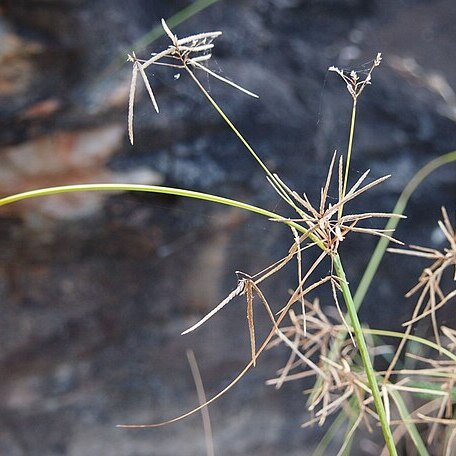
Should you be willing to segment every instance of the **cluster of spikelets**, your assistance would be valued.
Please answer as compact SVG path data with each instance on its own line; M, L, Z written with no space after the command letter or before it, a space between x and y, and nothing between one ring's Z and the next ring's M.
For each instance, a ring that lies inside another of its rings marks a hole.
M445 272L454 269L453 276L453 280L456 281L456 236L455 231L451 224L446 208L442 208L442 220L438 222L439 227L445 238L449 242L449 247L441 251L434 249L411 245L410 248L405 250L393 249L388 249L391 252L414 256L433 260L432 265L424 269L417 284L405 295L408 298L420 292L419 297L411 319L403 324L407 330L424 318L429 316L432 321L432 325L436 342L440 343L440 333L437 321L436 311L443 307L446 303L456 296L456 289L446 295L441 288L441 282Z
M257 98L258 96L214 72L205 66L204 63L210 60L212 56L211 52L214 46L213 41L223 33L221 31L207 32L193 35L179 39L170 29L163 18L162 25L164 30L171 41L171 46L158 53L153 53L151 58L147 60L139 60L134 52L128 56L128 61L132 63L132 74L130 88L129 105L128 124L129 138L132 145L134 141L133 128L134 102L136 89L137 77L139 73L144 83L154 108L157 113L159 113L159 108L152 88L145 71L151 65L172 67L170 68L185 70L194 78L193 70L197 69L201 70L214 77L253 97Z
M237 285L219 305L182 334L190 333L205 323L237 297L245 296L251 347L251 361L247 367L254 366L263 349L285 344L291 351L287 364L267 383L279 388L286 382L314 378L316 383L309 390L308 409L313 416L304 426L316 423L323 425L329 416L342 410L350 419L351 425L347 435L346 444L362 422L371 432L378 423L379 418L373 405L373 396L364 370L360 367L359 352L354 340L345 340L347 332L352 335L350 326L339 303L338 293L341 288L341 279L333 273L333 260L338 253L341 242L353 232L377 236L402 245L388 230L359 226L364 221L375 218L403 217L392 213L345 213L346 206L367 191L383 182L389 175L365 184L369 171L365 172L347 192L347 184L351 144L343 173L343 159L333 155L325 184L322 188L319 204L313 206L307 196L290 189L277 174L271 173L230 122L231 127L262 167L270 184L297 216L273 220L290 226L293 241L287 255L267 268L254 275L237 272ZM443 220L438 224L449 244L443 251L413 246L407 249L390 249L390 251L434 260L432 265L424 270L417 285L406 296L420 294L411 319L404 323L405 331L397 350L385 345L370 346L371 357L380 356L390 360L388 370L377 373L389 424L395 427L394 436L397 443L407 432L414 438L408 423L430 424L427 437L429 446L434 442L440 425L453 426L455 430L450 434L447 445L450 450L456 437L456 421L452 417L452 409L455 399L456 363L452 360L434 359L408 352L401 358L412 330L419 321L427 317L431 318L437 349L454 353L456 346L456 330L443 326L439 328L436 312L456 296L456 289L445 294L440 285L444 272L455 266L454 277L456 281L456 235L447 213L443 208ZM195 75L195 70L200 70L251 96L258 96L206 67L212 55L213 41L222 34L218 31L202 33L179 39L162 20L164 30L171 41L168 47L147 60L139 60L133 52L127 59L133 64L129 105L128 123L130 140L133 144L133 109L138 72L141 75L155 110L159 112L157 101L145 71L150 65L160 65L185 70L227 122L226 117ZM274 312L260 287L261 283L295 259L297 266L297 284L284 308ZM379 53L361 78L356 71L347 72L336 67L329 67L343 79L352 98L355 110L357 100L371 80L373 71L382 61ZM255 344L254 296L259 298L271 321L272 331L258 350ZM330 284L337 314L329 310L323 311L318 299L309 302L305 297L324 284ZM420 403L412 413L405 415L402 395L407 394L420 398ZM321 248L321 253L312 264L304 266L303 253L313 247ZM337 199L334 204L328 203L334 169L337 168ZM329 261L329 273L323 278L314 279L316 269L325 259ZM396 405L396 413L392 412L391 401ZM293 307L296 303L300 304L298 313Z

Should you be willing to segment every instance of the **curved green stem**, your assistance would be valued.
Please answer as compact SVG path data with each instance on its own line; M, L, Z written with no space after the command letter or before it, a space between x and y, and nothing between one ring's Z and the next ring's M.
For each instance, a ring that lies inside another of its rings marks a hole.
M57 186L23 192L6 197L0 199L0 206L11 204L23 200L33 198L73 192L92 191L122 191L145 192L165 194L203 200L235 207L257 213L273 219L284 219L280 215L262 208L235 200L210 194L170 187L150 185L132 184L79 184L75 185Z
M279 220L285 224L296 229L303 234L308 231L296 222L289 221L280 215L274 212L236 200L205 193L177 188L162 186L134 184L77 184L75 185L57 186L28 191L16 194L6 197L0 199L0 207L27 199L54 195L73 192L96 191L122 191L143 192L165 194L201 200L234 207L262 215L270 219Z

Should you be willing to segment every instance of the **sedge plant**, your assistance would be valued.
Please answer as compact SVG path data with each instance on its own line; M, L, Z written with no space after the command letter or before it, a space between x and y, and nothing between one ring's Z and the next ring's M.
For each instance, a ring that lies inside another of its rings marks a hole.
M294 219L282 217L281 221L285 223L294 222L294 234L299 233L298 239L294 242L297 252L301 251L301 245L305 240L320 248L323 252L303 277L299 277L299 286L287 304L280 312L279 317L276 321L257 284L264 279L261 275L256 280L251 278L240 280L237 288L202 321L204 321L221 309L234 297L240 294L245 294L247 299L249 330L251 335L252 357L252 365L256 359L252 304L253 289L258 294L268 311L274 326L273 331L280 333L278 326L297 299L303 302L305 292L303 286L320 262L327 257L331 260L331 274L315 283L318 287L327 281L331 284L336 305L340 309L337 296L339 290L345 302L353 329L353 342L357 345L367 377L368 384L386 443L391 454L396 454L391 431L388 424L385 409L358 316L355 309L351 292L338 250L339 244L349 232L356 231L383 236L388 236L384 231L355 226L362 220L375 217L394 217L394 214L378 214L374 213L343 215L344 205L367 190L383 181L388 176L361 187L368 171L359 179L348 193L346 192L357 99L370 81L372 69L380 64L381 58L379 53L366 79L359 84L356 73L351 74L350 88L354 101L349 149L345 177L342 172L343 164L342 156L339 162L338 204L326 206L326 200L331 180L335 157L331 162L327 180L322 192L319 208L314 208L306 196L302 197L287 187L276 174L272 174L250 145L203 86L194 73L196 69L202 70L254 98L256 95L225 78L218 75L203 65L211 58L213 42L222 32L206 32L179 39L169 28L163 19L162 25L171 41L171 46L158 53L154 53L150 59L140 61L135 54L128 56L133 65L129 106L129 132L130 140L133 144L133 111L137 77L139 72L155 109L159 113L158 104L144 69L152 65L163 65L185 70L264 170L269 182L281 197L296 211L298 218ZM274 272L291 260L289 255L284 262L273 268Z
M352 201L383 182L389 175L366 183L369 170L350 186L350 165L353 148L358 99L371 81L373 70L381 64L381 54L377 55L363 80L358 74L331 67L345 82L353 101L347 153L345 157L334 154L329 164L327 177L321 189L320 200L313 204L308 197L293 190L276 174L271 172L260 157L202 84L196 72L202 72L251 97L257 95L211 70L207 65L211 58L215 40L221 35L220 31L199 33L179 39L163 19L162 28L170 40L170 45L147 60L139 59L133 51L128 57L132 70L129 101L128 128L130 142L134 142L134 105L138 78L143 81L155 111L159 113L159 105L146 71L153 64L184 70L262 169L270 185L294 212L294 216L287 216L256 206L215 195L170 187L127 184L85 184L55 187L28 191L0 199L0 206L26 199L68 192L91 191L134 191L169 194L235 207L258 214L283 225L290 230L290 248L283 258L256 274L237 271L237 285L219 305L182 334L194 331L238 297L245 297L250 341L251 359L237 377L223 390L209 400L200 395L200 406L180 416L160 423L119 425L124 428L144 428L161 426L177 421L205 408L230 389L254 366L265 349L282 344L290 349L290 356L286 364L269 383L279 388L286 382L302 378L315 378L315 385L309 392L308 408L313 417L304 425L324 424L331 415L339 413L331 428L342 425L341 412L349 416L346 440L338 454L348 454L352 438L363 422L368 431L379 426L383 434L385 454L396 455L398 442L407 435L419 455L429 454L427 447L432 444L440 426L455 427L455 421L451 414L456 395L454 384L456 377L456 330L448 327L439 328L435 312L452 300L456 292L445 293L439 285L443 273L456 263L456 237L448 213L444 211L440 228L451 246L443 252L417 247L400 251L435 261L410 293L421 291L415 314L406 324L404 333L362 327L357 312L389 242L403 244L392 236L394 229L401 218L407 201L414 189L427 174L442 165L456 160L456 151L430 163L409 185L392 213L352 213L346 210ZM354 299L338 248L347 237L357 233L378 236L381 243L374 254ZM273 309L261 288L263 282L292 261L297 263L297 285L281 309ZM259 298L271 322L271 331L259 345L256 340L254 317L254 295ZM375 372L372 357L387 355L389 348L382 343L381 337L395 337L401 342L386 372ZM435 341L412 334L411 327L428 316L432 320ZM323 286L330 286L335 306L328 308L321 305L318 299L308 300L309 294ZM364 220L389 218L386 228L362 227ZM315 279L317 266L328 262L329 273L322 278ZM416 426L417 423L431 425L425 444ZM405 395L417 397L422 402L410 413ZM398 361L403 350L414 363L409 370L403 362L398 368ZM320 253L315 261L308 264L305 258L308 249L318 249ZM446 440L446 452L456 438L456 431L449 431ZM421 346L421 352L417 354L405 349L411 343ZM316 451L322 451L332 436L324 438ZM329 195L335 188L336 203L329 203ZM421 353L429 349L438 355L427 357Z

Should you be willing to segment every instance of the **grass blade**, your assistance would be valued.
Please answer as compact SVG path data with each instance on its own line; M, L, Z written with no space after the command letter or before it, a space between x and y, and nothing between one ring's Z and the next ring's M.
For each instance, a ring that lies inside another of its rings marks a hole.
M411 416L407 409L406 405L401 396L399 392L393 389L389 389L389 394L392 398L396 405L402 420L405 427L420 456L429 456L429 454L424 443L416 426L413 422L410 421Z

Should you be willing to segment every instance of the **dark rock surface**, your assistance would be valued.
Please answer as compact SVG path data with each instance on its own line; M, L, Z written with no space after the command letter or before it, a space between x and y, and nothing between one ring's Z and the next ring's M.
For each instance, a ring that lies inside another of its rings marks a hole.
M180 332L218 302L236 285L235 269L254 273L285 254L290 240L285 229L256 216L221 207L169 197L133 194L96 197L84 193L75 198L38 200L2 208L0 223L0 364L0 455L200 455L205 453L199 414L167 428L136 431L117 430L114 424L155 422L184 412L198 403L184 351L194 349L209 397L227 385L248 361L249 352L244 303L237 300L212 322L191 336L181 337ZM177 28L179 35L221 29L224 33L217 43L213 68L260 95L258 102L214 80L201 79L267 163L294 188L317 198L333 149L345 150L351 103L343 83L326 69L331 65L359 69L380 50L385 59L360 101L353 169L355 175L370 167L373 178L392 173L392 178L354 206L356 210L390 211L401 190L417 169L432 158L456 147L456 73L454 55L456 7L451 0L425 1L301 0L222 0ZM46 185L121 180L179 186L236 198L274 210L280 202L255 163L185 75L175 80L175 71L158 68L152 78L161 111L157 117L145 96L137 97L134 147L129 146L125 123L130 67L116 65L133 43L160 21L188 5L188 1L104 0L8 0L0 4L0 190L2 195ZM270 351L239 385L210 408L217 455L303 455L317 443L322 431L299 429L306 417L302 383L289 384L279 392L263 384L286 360L286 350ZM398 327L412 305L401 297L411 287L424 264L387 256L361 313L363 318L378 327ZM442 204L454 213L456 198L455 165L431 176L413 198L397 236L408 242L438 247L431 239ZM375 241L361 237L342 246L349 277L355 285ZM264 292L279 310L295 277L293 267L265 285ZM268 330L267 317L259 310L256 315L259 338ZM139 57L167 45L162 38ZM360 454L367 454L365 441L359 441Z

